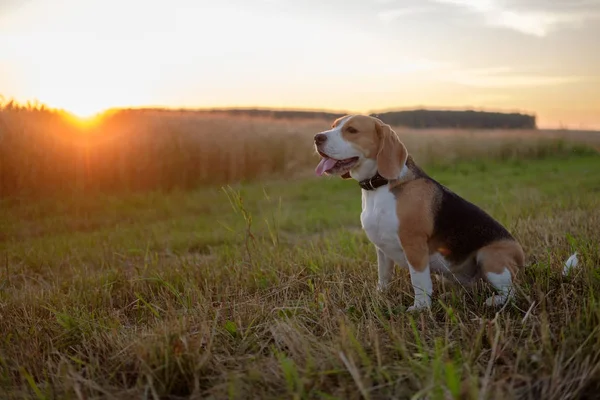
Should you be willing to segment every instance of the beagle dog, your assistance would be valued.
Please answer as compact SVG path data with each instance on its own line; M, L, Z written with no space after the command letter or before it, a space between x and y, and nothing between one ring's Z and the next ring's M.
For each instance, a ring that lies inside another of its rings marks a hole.
M496 293L484 302L489 306L501 306L513 297L513 279L524 264L524 253L522 247L504 227L479 207L462 198L429 176L416 164L395 132L379 119L364 115L347 115L336 120L330 129L314 136L316 150L322 158L315 170L317 175L329 174L357 180L362 190L362 202L361 225L376 249L378 269L378 290L383 291L388 288L395 264L409 269L414 295L414 302L409 311L431 307L432 284L431 273L436 273L466 285L482 278L492 285Z

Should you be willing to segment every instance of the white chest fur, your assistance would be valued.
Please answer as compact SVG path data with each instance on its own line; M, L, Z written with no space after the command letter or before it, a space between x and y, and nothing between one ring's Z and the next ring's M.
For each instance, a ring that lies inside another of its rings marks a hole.
M398 236L399 228L399 221L397 215L397 205L395 195L389 191L388 186L382 186L373 191L362 191L362 203L361 224L371 242L398 265L405 265L405 256Z

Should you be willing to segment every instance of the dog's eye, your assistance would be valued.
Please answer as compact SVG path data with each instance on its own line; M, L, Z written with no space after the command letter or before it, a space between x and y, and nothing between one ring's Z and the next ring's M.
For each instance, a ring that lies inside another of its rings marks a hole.
M352 127L348 127L347 130L348 133L354 134L358 132L358 130Z

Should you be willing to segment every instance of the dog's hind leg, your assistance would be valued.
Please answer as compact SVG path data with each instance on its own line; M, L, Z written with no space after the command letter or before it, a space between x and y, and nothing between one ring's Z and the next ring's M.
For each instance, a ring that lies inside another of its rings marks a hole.
M516 241L510 240L498 241L484 247L477 252L477 263L481 267L482 273L486 280L493 286L497 293L489 297L485 302L487 306L502 306L508 301L514 299L514 288L513 281L519 269L524 263L524 256L522 248Z

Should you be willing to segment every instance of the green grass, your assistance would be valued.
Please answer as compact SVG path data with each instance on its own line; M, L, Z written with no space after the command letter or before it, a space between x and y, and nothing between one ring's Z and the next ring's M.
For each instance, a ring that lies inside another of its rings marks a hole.
M518 302L497 313L482 306L491 289L483 285L469 292L435 283L436 296L432 311L409 316L405 311L413 300L407 271L398 270L389 295L376 293L375 251L360 229L360 191L356 183L335 178L308 179L207 188L199 191L30 200L8 199L0 200L0 397L5 398L315 398L475 398L594 398L600 389L600 227L600 156L584 153L528 160L482 161L427 168L430 175L483 208L508 227L523 244L530 266L520 277ZM579 251L582 267L566 278L560 274L564 262L573 250Z

